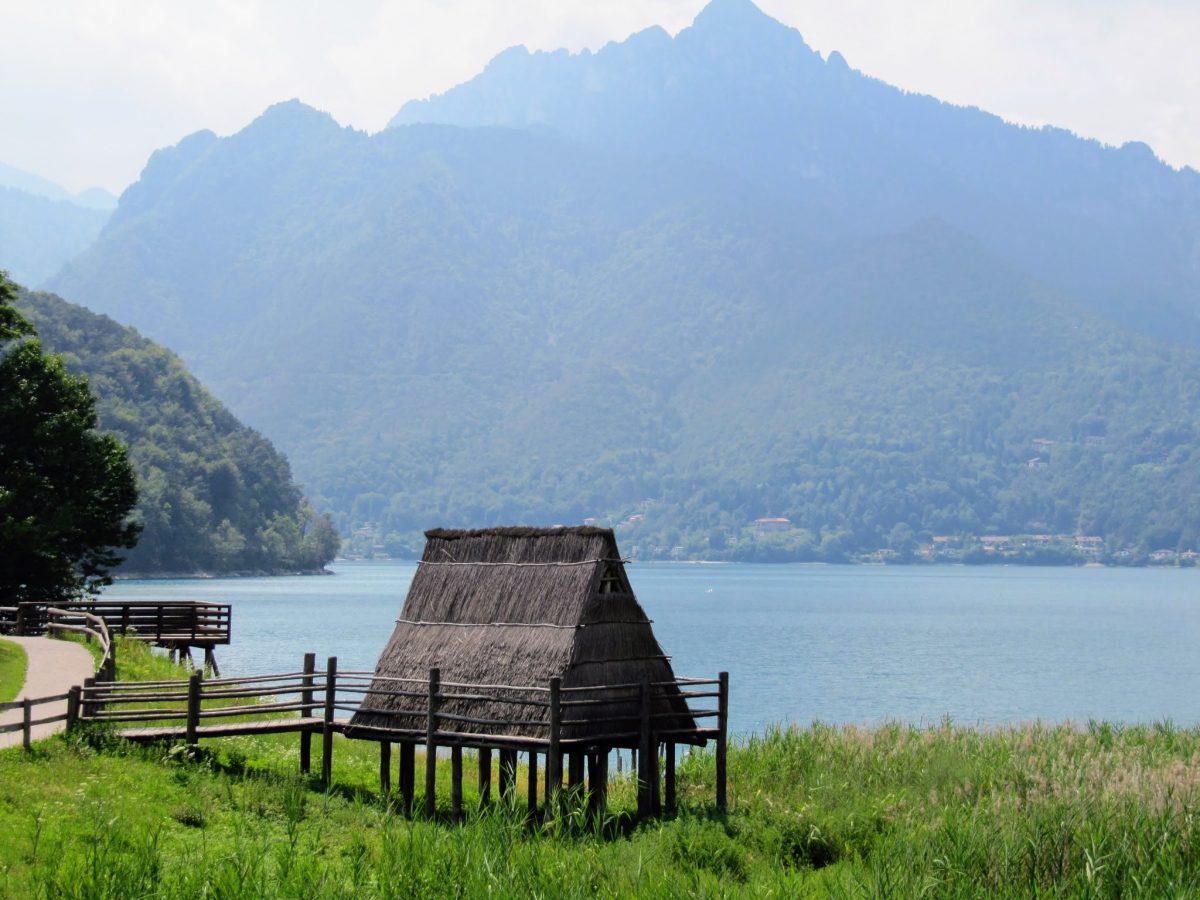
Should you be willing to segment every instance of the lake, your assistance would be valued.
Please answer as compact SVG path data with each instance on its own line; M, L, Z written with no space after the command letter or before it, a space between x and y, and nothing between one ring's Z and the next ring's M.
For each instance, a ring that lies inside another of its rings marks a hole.
M731 729L741 734L779 723L812 721L874 723L890 720L929 724L947 717L962 725L1041 720L1200 723L1200 570L991 567L917 567L639 563L628 566L629 577L677 674L712 676L724 668L731 676ZM199 599L233 603L233 644L216 650L225 675L297 670L305 651L338 656L340 669L372 669L393 628L416 566L410 562L344 562L333 565L334 576L123 581L104 591L107 599Z

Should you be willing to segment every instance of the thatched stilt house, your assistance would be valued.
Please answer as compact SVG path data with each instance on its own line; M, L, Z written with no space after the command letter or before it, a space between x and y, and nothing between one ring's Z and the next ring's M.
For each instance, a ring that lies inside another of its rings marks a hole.
M673 684L672 668L631 588L611 530L591 527L569 528L498 528L472 531L432 530L426 533L427 544L396 627L377 665L376 676L424 679L431 668L439 668L442 682L543 688L557 676L565 689L610 685ZM627 689L568 721L608 719L563 726L563 739L617 732L612 717L626 715L625 731L637 731L637 698ZM450 698L439 707L444 713L513 723L534 720L527 706L497 698L491 702ZM421 698L384 695L385 683L378 682L376 695L368 694L352 723L372 727L396 721L384 712L424 712L427 703ZM677 688L674 694L656 692L653 709L658 731L685 731L696 727ZM530 724L490 725L480 722L446 721L441 730L505 736L542 736L546 728ZM636 734L620 743L636 747Z
M425 550L394 631L379 660L365 697L345 729L348 734L400 742L403 755L406 741L444 746L481 748L481 765L494 747L502 752L502 789L505 753L530 752L531 770L539 752L546 755L548 784L562 773L562 754L576 754L603 768L611 748L640 748L646 780L656 783L658 748L679 743L703 744L715 736L724 762L724 702L719 727L698 728L685 696L718 696L683 690L629 584L612 530L592 527L429 530ZM572 781L576 779L576 760L572 758Z

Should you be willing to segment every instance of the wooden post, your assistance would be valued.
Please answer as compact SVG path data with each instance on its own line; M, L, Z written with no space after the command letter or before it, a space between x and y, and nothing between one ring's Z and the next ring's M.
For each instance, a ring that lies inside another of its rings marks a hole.
M201 685L202 673L194 672L189 676L187 703L186 734L186 743L191 747L196 747L198 743L197 731L199 723L201 700Z
M386 795L391 792L391 744L387 739L380 741L380 774L381 794Z
M22 703L23 726L22 737L22 743L23 749L27 752L31 750L32 705L32 700L28 697L24 697Z
M546 780L545 797L547 818L553 815L558 802L562 784L561 717L561 677L550 678L549 689L549 735L546 765Z
M507 749L500 749L499 754L499 795L502 801L510 801L515 788L517 761L517 755L515 750Z
M718 732L716 750L716 803L718 811L723 812L727 811L727 743L728 721L728 699L729 677L728 672L720 672L719 677L718 723Z
M650 767L656 767L657 762L653 750L651 728L650 688L647 681L642 681L639 687L639 700L640 718L637 779L637 813L639 820L652 814L653 804L651 793L653 780Z
M674 814L676 807L676 745L672 742L665 742L665 769L664 800L666 811Z
M304 676L302 682L301 701L304 705L300 712L301 718L311 718L315 709L313 699L315 663L315 653L304 654L303 668ZM305 774L310 773L312 734L310 730L306 729L301 731L300 738L300 773Z
M110 632L109 637L108 680L113 681L117 680L117 661L118 645L116 636Z
M590 786L589 811L594 815L603 815L606 808L607 792L609 747L600 747L591 751L588 762Z
M490 748L481 748L478 752L478 789L480 810L490 803L492 768L492 752Z
M572 792L578 792L584 783L584 765L585 755L582 750L575 749L568 752L568 775L567 780L568 786L568 790Z
M463 821L463 806L462 787L463 763L462 746L454 745L451 749L452 781L451 797L452 805L452 821L459 823Z
M26 632L26 603L18 603L15 618L14 628L16 636L25 636Z
M538 795L538 754L534 751L528 751L528 777L527 808L530 816L536 816Z
M97 709L97 705L94 700L92 691L96 680L92 677L84 678L81 694L82 706L82 717L85 719L93 717Z
M129 604L124 604L122 607L122 622L121 629L122 633L128 633L129 627L130 609Z
M333 729L335 716L337 656L330 656L327 660L323 723L322 732L322 785L327 788L330 786L332 773Z
M79 719L81 690L80 686L76 685L70 688L68 693L66 729L69 731L76 727Z
M400 744L399 778L403 812L407 816L411 816L414 799L415 775L415 745L409 741Z
M425 794L424 809L426 817L432 819L436 813L436 741L438 694L440 683L440 670L432 667L429 672L426 744Z

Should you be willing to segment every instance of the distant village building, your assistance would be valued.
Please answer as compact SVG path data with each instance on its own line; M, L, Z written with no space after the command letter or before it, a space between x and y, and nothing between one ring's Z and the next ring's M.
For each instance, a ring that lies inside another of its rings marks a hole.
M792 524L788 518L782 517L760 517L754 521L755 530L759 533L764 533L788 531L792 529Z

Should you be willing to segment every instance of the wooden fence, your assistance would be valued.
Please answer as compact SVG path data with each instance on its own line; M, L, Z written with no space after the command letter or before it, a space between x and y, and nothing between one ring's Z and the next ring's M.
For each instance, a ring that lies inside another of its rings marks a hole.
M19 709L23 711L22 721L7 725L0 724L0 734L23 731L22 744L25 751L31 750L32 728L35 726L60 722L69 722L77 715L71 708L71 702L78 703L78 688L71 688L74 693L74 702L70 693L35 698L25 698L21 700L0 703L0 713ZM60 703L65 700L69 703L67 712L37 719L33 718L34 707L55 703Z
M592 805L603 808L607 791L609 753L615 748L631 748L638 759L638 812L641 817L675 807L676 746L716 743L716 804L725 810L728 712L728 674L712 679L681 678L674 681L567 688L556 678L541 686L510 686L442 682L439 669L431 669L427 679L382 678L369 671L338 671L336 657L329 657L324 671L316 671L314 654L306 654L301 670L255 677L206 679L196 671L187 682L124 683L89 680L73 705L79 720L115 725L123 737L136 741L183 740L194 746L201 738L280 732L300 732L300 771L310 772L312 736L322 737L322 782L331 781L334 734L380 743L380 788L391 791L391 746L399 744L399 787L404 808L410 811L415 797L415 747L425 746L425 814L435 815L435 781L440 749L449 750L452 773L452 816L462 818L462 752L465 747L478 751L480 795L490 795L493 750L499 753L499 793L513 792L518 752L527 754L529 808L537 810L539 756L544 760L545 797L550 804L563 788L583 788L586 764ZM499 719L445 712L441 707L446 700L515 703L532 711L520 719ZM370 692L423 701L419 709L392 711L364 707L361 700ZM687 718L678 711L654 712L666 697L684 699L695 727L670 727ZM392 720L386 727L356 725L343 714L361 711ZM612 706L614 699L634 706L636 715L589 715L589 711ZM585 723L592 729L583 737L564 736L564 730Z
M75 687L66 693L34 698L26 697L21 700L0 704L0 713L21 709L23 713L21 722L0 726L0 734L22 730L22 745L27 752L31 746L33 727L60 722L70 723L78 718L79 688ZM79 610L67 610L55 607L45 607L46 621L45 630L52 633L71 633L83 635L89 642L94 641L99 643L101 654L96 671L99 679L110 680L116 678L116 646L112 641L106 624L102 618ZM63 702L67 701L67 712L38 719L33 718L34 707ZM1 612L13 612L15 607L0 608Z

